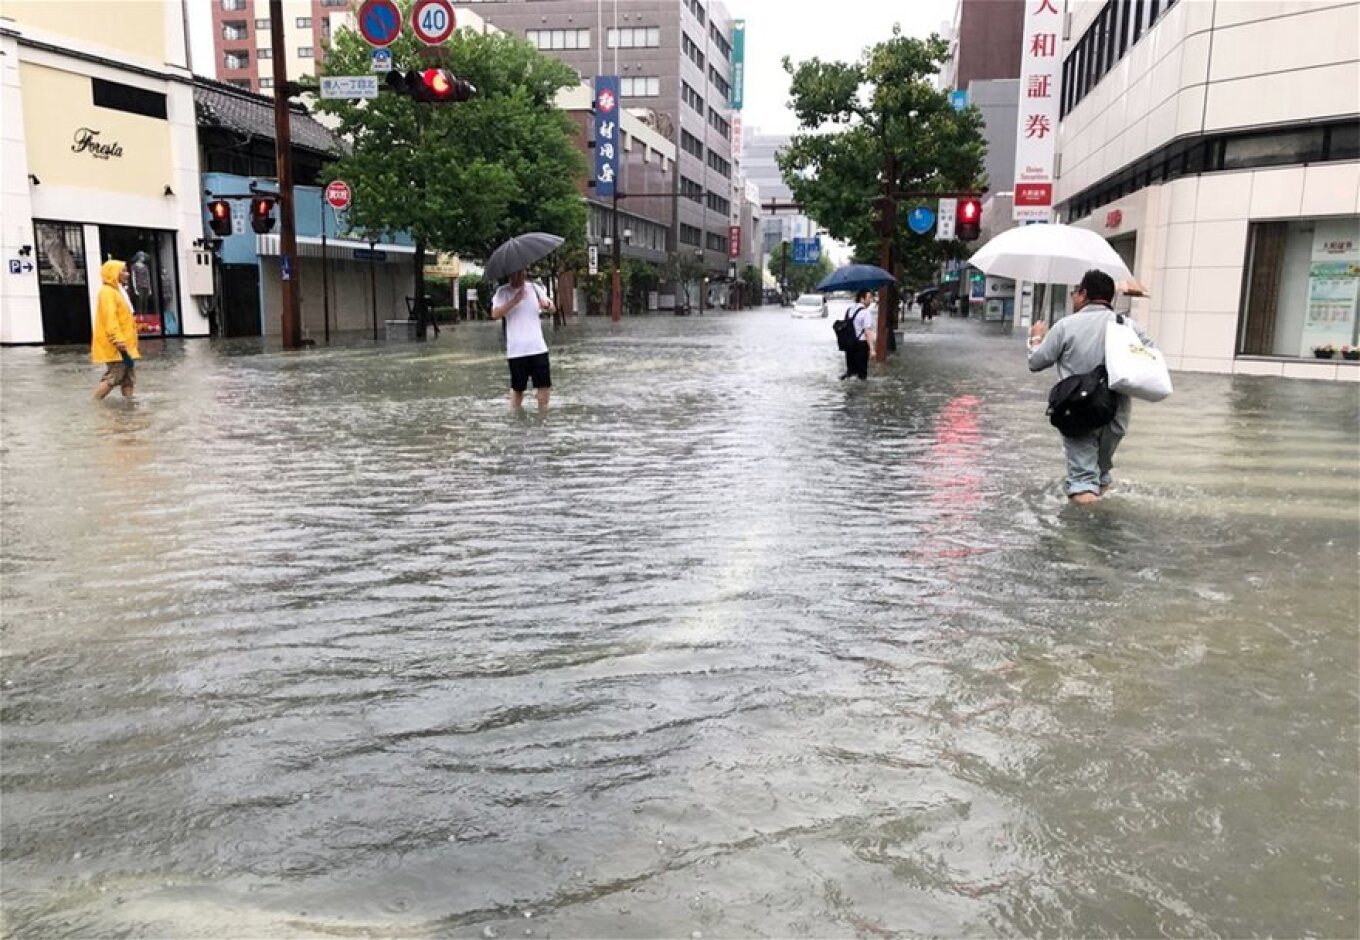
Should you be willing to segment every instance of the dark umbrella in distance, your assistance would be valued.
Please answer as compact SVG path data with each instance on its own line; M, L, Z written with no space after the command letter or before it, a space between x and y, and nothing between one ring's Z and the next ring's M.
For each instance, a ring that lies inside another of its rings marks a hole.
M493 281L498 281L517 271L525 270L550 254L564 242L563 238L552 234L537 232L530 232L511 238L494 250L488 260L484 270L485 277Z
M877 289L896 280L890 273L878 266L863 264L851 264L839 268L817 285L816 290L820 292L847 291L856 292Z
M931 286L922 289L915 294L915 301L919 303L927 297L938 293L940 289L938 286Z

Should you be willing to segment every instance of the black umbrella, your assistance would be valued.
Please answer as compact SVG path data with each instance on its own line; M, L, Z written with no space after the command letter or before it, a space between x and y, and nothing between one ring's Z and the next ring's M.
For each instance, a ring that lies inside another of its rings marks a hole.
M896 280L892 274L877 266L861 264L852 264L841 267L825 278L817 285L816 290L821 292L874 290Z
M921 302L926 297L939 292L940 288L937 286L930 286L916 293L915 298L916 302Z
M549 255L564 242L563 238L552 234L537 232L530 232L511 238L493 251L485 266L484 275L492 281L498 281L512 273L526 269Z

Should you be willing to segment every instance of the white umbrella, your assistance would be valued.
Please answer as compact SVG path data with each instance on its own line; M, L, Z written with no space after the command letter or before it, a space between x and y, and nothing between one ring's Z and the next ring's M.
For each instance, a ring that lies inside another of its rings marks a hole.
M1006 231L991 240L969 260L969 264L989 275L1046 284L1077 284L1088 269L1102 270L1116 280L1132 280L1133 276L1118 254L1104 238L1090 230L1059 224L1031 224Z

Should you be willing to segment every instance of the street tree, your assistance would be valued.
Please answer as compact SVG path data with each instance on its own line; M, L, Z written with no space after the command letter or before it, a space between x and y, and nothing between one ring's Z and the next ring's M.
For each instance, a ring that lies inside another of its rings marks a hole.
M880 220L888 210L893 273L919 281L929 279L941 261L965 256L967 249L960 241L937 242L932 234L916 235L905 226L905 214L918 201L899 198L902 192L980 191L985 184L981 114L973 107L958 112L933 81L948 56L948 44L935 34L924 40L904 36L896 26L891 38L867 48L857 62L825 62L816 58L795 65L787 56L782 63L791 77L791 104L803 130L777 158L783 176L803 211L824 226L833 237L852 244L857 260L880 264L884 228ZM896 317L895 290L884 312Z
M696 288L700 288L706 272L703 262L691 250L681 250L670 254L662 268L662 274L666 281L676 284L684 295L686 307L698 302Z
M781 285L786 278L789 291L795 294L801 294L813 292L818 284L833 271L832 264L825 254L820 256L818 262L811 264L794 264L791 243L785 240L771 250L768 268L771 274Z
M526 231L546 231L580 243L584 238L586 217L578 186L587 172L584 158L576 147L577 128L554 103L558 91L579 82L574 71L514 36L460 30L439 47L426 47L407 31L391 46L394 70L445 68L476 86L476 94L468 102L431 104L384 90L376 100L321 100L318 109L339 119L338 131L350 144L349 152L327 168L326 178L347 180L355 192L349 218L352 228L408 234L416 244L413 278L416 318L423 322L426 311L421 285L425 250L440 250L482 260L503 240ZM321 75L368 74L371 48L355 31L344 29L334 32ZM410 0L398 0L405 11Z

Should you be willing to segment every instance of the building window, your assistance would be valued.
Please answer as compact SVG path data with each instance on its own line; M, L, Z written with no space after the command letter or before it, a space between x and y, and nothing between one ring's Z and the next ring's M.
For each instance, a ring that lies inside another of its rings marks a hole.
M726 216L730 215L731 204L729 200L716 193L710 191L707 193L706 200L707 208Z
M228 84L247 91L253 91L252 82L248 79L232 79L227 81Z
M723 35L717 27L716 23L709 23L709 34L712 42L720 52L724 59L730 61L732 50L730 43Z
M246 39L248 34L246 21L239 22L229 22L223 24L222 35L223 39L229 41L238 41Z
M698 68L702 71L704 67L705 61L704 55L697 45L690 37L687 33L682 33L682 48L685 53Z
M246 9L247 4L247 0L221 0L221 9L230 12L238 11Z
M730 99L730 84L711 64L709 67L709 78L710 82L724 100Z
M708 123L726 139L730 139L730 124L714 109L710 107L708 110Z
M1063 62L1061 116L1065 117L1127 53L1130 48L1174 5L1175 0L1108 0L1084 34L1070 44L1071 51Z
M687 224L681 223L680 228L680 242L685 245L696 247L700 246L702 233L698 227L692 226Z
M167 116L167 97L163 94L94 77L92 81L92 101L95 106L165 120Z
M297 53L299 58L314 58L314 48L309 46L307 47L299 47Z
M272 57L272 49L267 47L263 47L256 50L256 56L258 60L271 59Z
M682 81L682 99L692 108L702 116L705 112L705 107L703 98L690 86L686 83Z
M1360 346L1360 318L1356 317L1360 288L1360 216L1335 218L1253 223L1249 232L1247 273L1239 354L1312 358L1315 346Z
M607 35L607 44L609 48L656 48L660 46L660 27L636 27L621 29L609 29Z
M660 82L659 77L622 77L621 82L621 94L625 97L633 98L640 97L656 97L660 95Z
M526 30L526 40L540 50L573 50L590 48L590 29L554 29L542 30Z
M266 31L270 29L270 20L266 18L264 19L256 19L254 22L255 29L258 31Z
M701 160L704 159L705 152L705 148L702 142L696 137L683 128L681 131L681 146L683 151Z
M1325 135L1324 128L1310 128L1302 130L1240 137L1226 140L1223 144L1220 169L1240 169L1315 162L1323 161Z
M229 70L247 68L250 62L249 53L237 52L235 53L228 53L224 55L224 67Z
M347 7L351 2L351 0L321 0L321 7Z
M295 24L298 29L312 29L312 17L299 17L295 19Z
M258 80L260 89L265 90L274 88L274 82L272 78L261 78Z
M716 153L710 150L708 154L708 158L707 162L708 166L726 178L730 179L731 175L731 164Z
M706 21L706 14L703 5L697 0L689 0L689 7L692 13L699 21L703 25Z
M685 198L697 203L702 203L704 198L704 188L700 184L682 176L680 181L681 185L681 195Z

